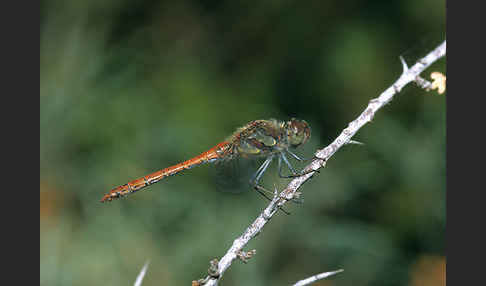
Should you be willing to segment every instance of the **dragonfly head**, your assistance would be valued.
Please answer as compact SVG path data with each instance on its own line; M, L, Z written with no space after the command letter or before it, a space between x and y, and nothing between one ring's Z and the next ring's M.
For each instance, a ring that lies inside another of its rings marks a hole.
M303 144L309 139L310 135L310 128L307 122L303 120L292 118L291 120L287 121L285 127L288 139L288 141L291 147L297 147L302 144Z

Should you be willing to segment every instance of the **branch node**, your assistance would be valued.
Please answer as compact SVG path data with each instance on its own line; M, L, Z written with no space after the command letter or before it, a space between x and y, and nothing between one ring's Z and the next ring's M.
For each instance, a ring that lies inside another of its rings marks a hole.
M370 100L369 103L372 104L378 104L380 103L380 99L378 98L374 98ZM352 124L353 123L355 122L350 122L348 125L348 126Z
M255 253L256 255L256 251L254 248L253 250L246 252L242 250L240 250L237 252L237 256L242 262L246 264L248 261L248 260L252 258Z
M218 267L218 263L219 263L218 259L214 259L210 261L210 266L208 270L208 273L210 277L215 278L219 278L220 275Z
M418 74L415 78L414 82L421 88L426 89L424 90L429 91L431 86L431 83L428 81L419 76Z
M320 164L319 169L321 168L324 168L326 166L327 162L327 158L325 157L319 158L321 157L317 157L319 160L320 158L319 166Z
M397 94L401 91L401 87L399 87L395 84L392 85L395 92L395 94Z

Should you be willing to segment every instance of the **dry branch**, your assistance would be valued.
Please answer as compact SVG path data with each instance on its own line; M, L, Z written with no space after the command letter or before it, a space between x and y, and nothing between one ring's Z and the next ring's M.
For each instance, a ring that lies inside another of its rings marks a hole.
M376 112L390 101L404 87L411 82L415 82L420 86L424 88L428 87L432 84L421 78L420 74L433 63L444 56L446 53L446 41L445 41L423 58L419 60L410 68L406 64L402 57L400 57L403 67L403 72L396 82L394 83L378 97L370 100L368 105L362 113L344 129L338 137L328 146L316 152L313 161L303 169L304 175L293 179L288 185L280 194L276 194L274 198L266 208L244 232L241 236L234 240L232 245L224 256L219 261L217 271L217 275L210 275L200 281L206 285L216 285L233 261L240 256L243 249L252 238L259 234L265 225L277 211L281 207L288 201L298 196L297 190L321 168L325 165L328 159L338 150L344 145L355 142L351 139L361 127L372 120Z

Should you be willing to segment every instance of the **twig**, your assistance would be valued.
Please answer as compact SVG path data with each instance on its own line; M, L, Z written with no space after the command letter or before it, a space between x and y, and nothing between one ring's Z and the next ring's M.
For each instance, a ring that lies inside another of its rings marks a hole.
M344 271L343 269L339 269L339 270L317 274L308 278L301 280L291 286L301 286L308 285L319 280L321 280L328 277Z
M312 162L303 169L304 175L294 178L282 192L278 195L276 194L274 198L267 207L244 232L241 236L234 240L232 245L224 256L218 261L218 277L208 277L206 285L216 285L230 265L236 259L243 248L252 238L259 234L265 225L277 211L281 207L288 201L293 199L297 194L297 190L321 168L324 167L328 159L338 150L343 146L350 143L354 143L350 140L362 126L371 121L377 111L382 107L392 100L393 96L399 92L409 83L418 79L420 74L433 63L442 57L446 54L446 41L445 41L423 58L418 61L410 69L401 56L400 59L402 63L403 71L399 79L387 89L378 97L371 100L366 108L355 120L351 122L331 144L315 153L315 157Z
M134 285L135 286L141 286L142 282L144 277L149 264L149 261L147 261L143 267L141 271L137 277L135 282Z

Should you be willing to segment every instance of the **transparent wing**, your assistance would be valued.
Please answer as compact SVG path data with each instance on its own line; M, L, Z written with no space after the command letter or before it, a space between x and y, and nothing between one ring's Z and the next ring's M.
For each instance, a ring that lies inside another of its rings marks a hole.
M250 180L264 159L251 159L238 157L228 161L221 161L216 163L214 168L212 168L214 173L212 177L214 178L214 183L218 191L229 193L240 193L253 189L250 185Z

